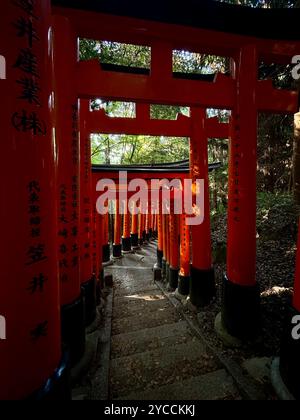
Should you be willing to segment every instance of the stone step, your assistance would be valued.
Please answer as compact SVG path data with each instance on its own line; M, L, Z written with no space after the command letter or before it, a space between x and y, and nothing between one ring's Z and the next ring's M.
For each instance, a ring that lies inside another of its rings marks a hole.
M185 380L176 382L169 385L160 386L154 389L150 389L137 392L133 392L122 397L121 400L129 400L136 401L140 400L165 401L174 401L179 400L183 401L202 400L239 400L241 399L231 377L227 374L225 370L221 369L204 375L198 376Z
M195 338L187 343L174 345L167 347L163 347L156 350L132 355L111 360L110 370L111 380L111 397L118 398L129 393L131 391L141 391L148 388L153 388L160 386L187 379L191 377L201 375L219 369L219 364L206 350L204 346Z
M192 340L193 337L185 320L174 324L168 324L152 328L141 330L135 332L119 334L112 337L111 357L112 359L123 356L123 357L132 355L136 353L141 353L146 351L144 350L151 351L164 347L171 347L177 344L182 344Z
M141 291L133 295L121 296L114 296L114 310L117 308L125 307L131 310L135 308L140 309L137 308L144 306L146 302L151 306L153 302L163 301L167 301L166 297L163 295L159 289L154 289L150 291L141 292Z
M148 316L152 316L152 313L156 311L161 311L171 306L170 305L167 299L153 300L153 301L145 299L136 299L132 298L133 303L131 304L120 305L115 302L113 314L113 319L123 318L135 316L141 316L139 317Z
M148 291L157 290L157 286L153 283L152 278L152 270L150 269L141 270L133 268L126 268L118 270L114 269L109 272L113 272L115 291L115 297L130 295L145 291L150 292Z
M132 254L127 254L126 257L115 261L113 266L127 266L138 267L149 266L149 267L154 265L157 259L152 246L148 246L146 247L141 249Z
M137 315L131 316L123 318L114 319L112 325L112 335L120 334L126 332L128 333L131 332L154 327L166 324L172 324L181 320L180 316L173 307L169 306L159 311L151 313L151 316L147 316L147 312L143 316Z
M115 291L115 296L116 298L124 296L130 296L145 292L148 293L152 293L156 291L158 291L157 290L156 286L150 283L146 284L142 284L133 282L132 283L131 285L123 285L118 287Z

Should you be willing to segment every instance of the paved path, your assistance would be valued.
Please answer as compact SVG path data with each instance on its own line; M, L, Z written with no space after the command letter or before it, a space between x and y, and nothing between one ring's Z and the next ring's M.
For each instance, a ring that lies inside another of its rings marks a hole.
M153 242L136 253L127 255L113 266L106 269L106 273L112 273L114 277L114 288L112 322L112 333L109 380L109 399L154 400L211 400L240 399L239 394L231 378L215 358L193 334L186 322L153 282L152 268L155 261L157 243Z

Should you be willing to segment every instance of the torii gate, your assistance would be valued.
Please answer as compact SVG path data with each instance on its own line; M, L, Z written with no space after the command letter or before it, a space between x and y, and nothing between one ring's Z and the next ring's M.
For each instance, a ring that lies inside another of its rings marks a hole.
M74 87L80 98L87 99L97 98L169 105L182 105L204 109L209 107L231 109L232 113L230 143L228 230L227 271L224 277L222 313L222 323L230 334L239 338L248 339L257 335L260 330L260 318L259 291L256 281L256 166L257 144L257 112L294 113L298 110L298 93L275 89L270 81L258 81L258 59L277 62L290 60L297 49L297 43L293 43L287 51L285 42L259 40L247 37L219 34L204 30L152 22L142 22L143 30L141 34L139 20L125 17L118 17L58 8L54 12L64 16L79 36L89 38L141 44L151 47L151 64L149 74L137 74L102 69L100 63L95 60L73 64L76 71ZM196 51L232 57L231 76L217 74L213 82L173 77L172 64L172 50L183 48ZM195 299L197 305L207 303L205 293L212 295L211 267L207 266L193 272L197 278L195 295L199 297L199 292L204 293L204 301ZM202 117L198 114L198 126L195 122L193 146L200 147L201 124ZM68 37L66 25L65 36Z
M203 39L201 30L188 28L177 28L171 25L142 22L146 28L139 42L151 47L151 69L149 75L102 70L100 63L96 60L74 63L74 88L80 98L88 99L99 98L103 99L190 106L204 109L208 107L229 109L233 110L230 149L227 276L224 283L223 322L233 336L254 336L259 330L259 295L255 277L256 249L256 160L257 138L257 115L258 111L271 112L297 112L297 93L273 88L271 81L257 81L258 59L266 56L266 43L255 39L244 39L238 36L227 51L233 59L231 77L217 74L213 82L173 78L172 70L172 50L183 45L178 39L178 32L188 48L187 38L191 40L189 45L195 51L201 51L201 44L195 48L195 39ZM133 19L110 16L105 17L100 14L82 13L74 10L56 9L55 13L62 14L59 18L69 24L64 25L65 38L70 38L69 32L72 25L78 36L89 37L93 34L93 39L107 39L133 43L137 41L139 22ZM213 34L214 46L204 49L215 54L226 54L223 37ZM270 41L268 57L273 54L274 60L278 55L279 47ZM196 146L201 126L200 114L198 120L199 128L194 127L195 136L192 141ZM200 286L203 279L197 272ZM204 278L207 279L207 268L204 272ZM105 23L98 26L98 19ZM89 29L84 25L87 20Z
M95 279L83 277L79 263L83 252L78 250L82 244L78 230L79 179L80 169L77 159L79 150L77 100L100 97L104 99L189 106L199 109L211 108L224 108L233 110L230 150L229 207L227 277L224 281L223 322L228 331L237 337L248 338L256 334L259 324L259 297L255 277L255 242L256 163L257 111L294 113L298 111L297 93L273 89L271 81L257 81L258 58L273 62L290 63L292 56L300 52L299 42L257 39L253 37L224 33L186 26L63 8L53 8L54 18L52 22L50 0L22 1L5 0L2 5L0 32L0 49L7 62L7 78L1 81L1 93L5 98L1 106L1 126L3 141L1 153L1 196L6 198L5 205L1 207L1 228L3 247L1 255L2 284L0 298L1 315L6 317L7 340L0 341L0 362L1 366L0 399L19 399L34 394L34 398L57 396L58 389L68 395L68 387L65 374L67 370L61 347L60 306L63 307L64 327L80 345L80 351L73 355L73 363L80 357L84 344L84 323L81 284L87 293L94 288ZM78 63L77 58L77 37L109 40L150 46L152 51L151 69L149 74L134 74L103 70L97 61ZM213 82L172 77L172 52L174 48L232 57L235 63L230 76L218 75ZM288 358L289 371L300 372L299 361L296 357ZM35 32L30 35L19 28L19 24L29 19ZM299 342L294 341L288 351L289 355L298 354ZM196 145L202 119L199 115L194 131ZM62 256L70 246L75 259L68 260ZM67 231L58 229L59 222L67 225ZM30 91L26 90L26 80L32 83ZM54 33L54 64L51 56ZM59 221L55 216L58 208L61 212ZM68 162L70 148L72 152L72 163ZM69 240L60 244L58 239L63 237ZM55 185L63 187L57 195ZM64 340L71 338L66 333ZM53 63L56 71L52 74Z
M214 272L212 266L211 248L209 192L208 183L208 167L207 144L208 138L228 138L229 131L228 124L220 123L217 117L213 118L206 118L205 111L199 110L195 107L191 109L191 117L187 117L179 114L177 120L173 121L151 119L150 114L150 104L137 103L136 108L136 118L111 118L107 116L104 110L90 112L85 114L86 121L85 125L87 134L97 133L110 134L130 134L187 137L191 139L191 159L190 175L193 180L200 179L205 179L205 215L204 223L200 226L193 226L192 231L192 254L193 258L191 270L191 281L190 294L191 302L197 306L207 303L209 303L215 292L215 287ZM182 177L170 170L168 175L164 173L165 178L173 179L177 177ZM150 172L152 178L156 176L160 178L162 174L154 174ZM202 141L195 141L196 135Z

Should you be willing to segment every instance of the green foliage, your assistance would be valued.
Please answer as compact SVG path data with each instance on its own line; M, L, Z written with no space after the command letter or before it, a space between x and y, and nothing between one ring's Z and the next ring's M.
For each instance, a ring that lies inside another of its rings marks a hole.
M269 239L280 239L280 235L289 232L296 236L298 221L298 215L297 208L293 200L292 194L280 193L260 192L262 193L258 193L257 202L257 231L260 237L263 237ZM274 226L274 220L276 220L276 224Z
M92 164L148 164L174 162L174 161L188 159L189 155L189 144L188 139L180 138L161 137L139 136L117 135L92 135L92 148L93 152L92 159Z
M195 53L188 51L181 51L175 50L173 53L173 71L176 72L186 73L205 74L214 74L217 72L225 73L228 69L229 62L227 58L203 54Z
M291 191L291 176L293 125L292 117L281 115L260 114L259 119L258 148L258 191ZM126 164L170 162L189 158L189 139L158 137L151 137L118 135L110 136L96 133L92 137L92 163L110 164L115 163ZM106 63L145 68L149 68L151 56L150 48L113 42L81 39L80 44L80 60L97 59L102 63ZM222 169L210 175L212 209L216 214L225 211L227 206L227 193L228 141L212 140L209 144L209 162L221 161L223 165ZM173 58L173 68L175 72L196 73L202 73L229 72L228 59L185 51L174 51ZM269 65L261 62L259 70L259 79L272 79L276 86L284 89L294 87L289 66ZM96 109L103 108L110 117L121 117L134 118L136 114L135 109L135 104L109 101L104 102L100 100L92 101L92 108ZM179 113L189 115L189 108L177 106L151 105L151 118L158 119L176 119ZM296 6L295 2L241 0L227 2L256 7L284 7ZM208 110L208 117L217 115L221 121L228 122L229 112L225 110Z

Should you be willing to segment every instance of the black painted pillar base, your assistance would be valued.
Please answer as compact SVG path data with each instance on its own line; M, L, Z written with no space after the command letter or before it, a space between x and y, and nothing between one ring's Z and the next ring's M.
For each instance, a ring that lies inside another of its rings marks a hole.
M252 286L244 286L238 285L230 281L225 274L223 280L222 305L222 324L230 335L244 341L251 341L258 337L261 331L260 293L258 285Z
M131 246L131 239L130 237L126 238L123 237L122 240L122 248L123 252L130 252L132 251Z
M190 292L190 276L183 276L179 275L178 282L178 293L182 295L183 296L188 296Z
M152 239L153 237L153 230L151 229L149 229L149 239Z
M123 252L131 252L131 239L130 237L128 238L122 238L122 248Z
M131 246L134 248L138 248L139 246L139 241L138 234L131 234Z
M215 278L214 269L206 270L201 270L196 268L191 265L191 269L190 294L190 302L196 307L200 308L209 305L216 294Z
M158 238L158 231L153 231L153 238L156 239Z
M162 262L162 279L164 280L166 277L166 261L163 257Z
M110 244L105 244L104 246L103 244L102 255L102 259L103 263L106 263L110 261Z
M139 240L139 245L141 248L144 244L144 239L143 238L139 238L138 242Z
M85 330L85 303L83 291L80 297L75 301L68 305L64 305L61 309L61 326L62 342L64 346L67 350L69 354L70 364L72 368L76 363L79 362L85 351L85 337L86 339Z
M121 258L122 256L122 245L115 245L114 243L113 248L113 257L116 258Z
M280 373L284 383L296 400L300 400L300 312L291 306L287 308L287 312L284 329L281 346L280 359Z
M162 251L158 249L157 250L157 267L161 269L162 267L163 255L163 251Z
M166 262L166 272L165 281L167 285L169 284L170 276L170 266L168 262Z
M84 294L85 302L85 325L88 326L92 324L96 317L96 307L97 305L96 290L97 279L94 275L89 281L83 284L82 285L82 289Z
M64 353L64 354L59 366L54 373L49 379L45 381L44 385L40 389L36 391L30 396L25 400L32 401L71 401L71 388L70 369L68 357L68 352Z
M174 268L170 267L169 272L169 288L174 291L177 289L178 285L178 280L179 270Z

